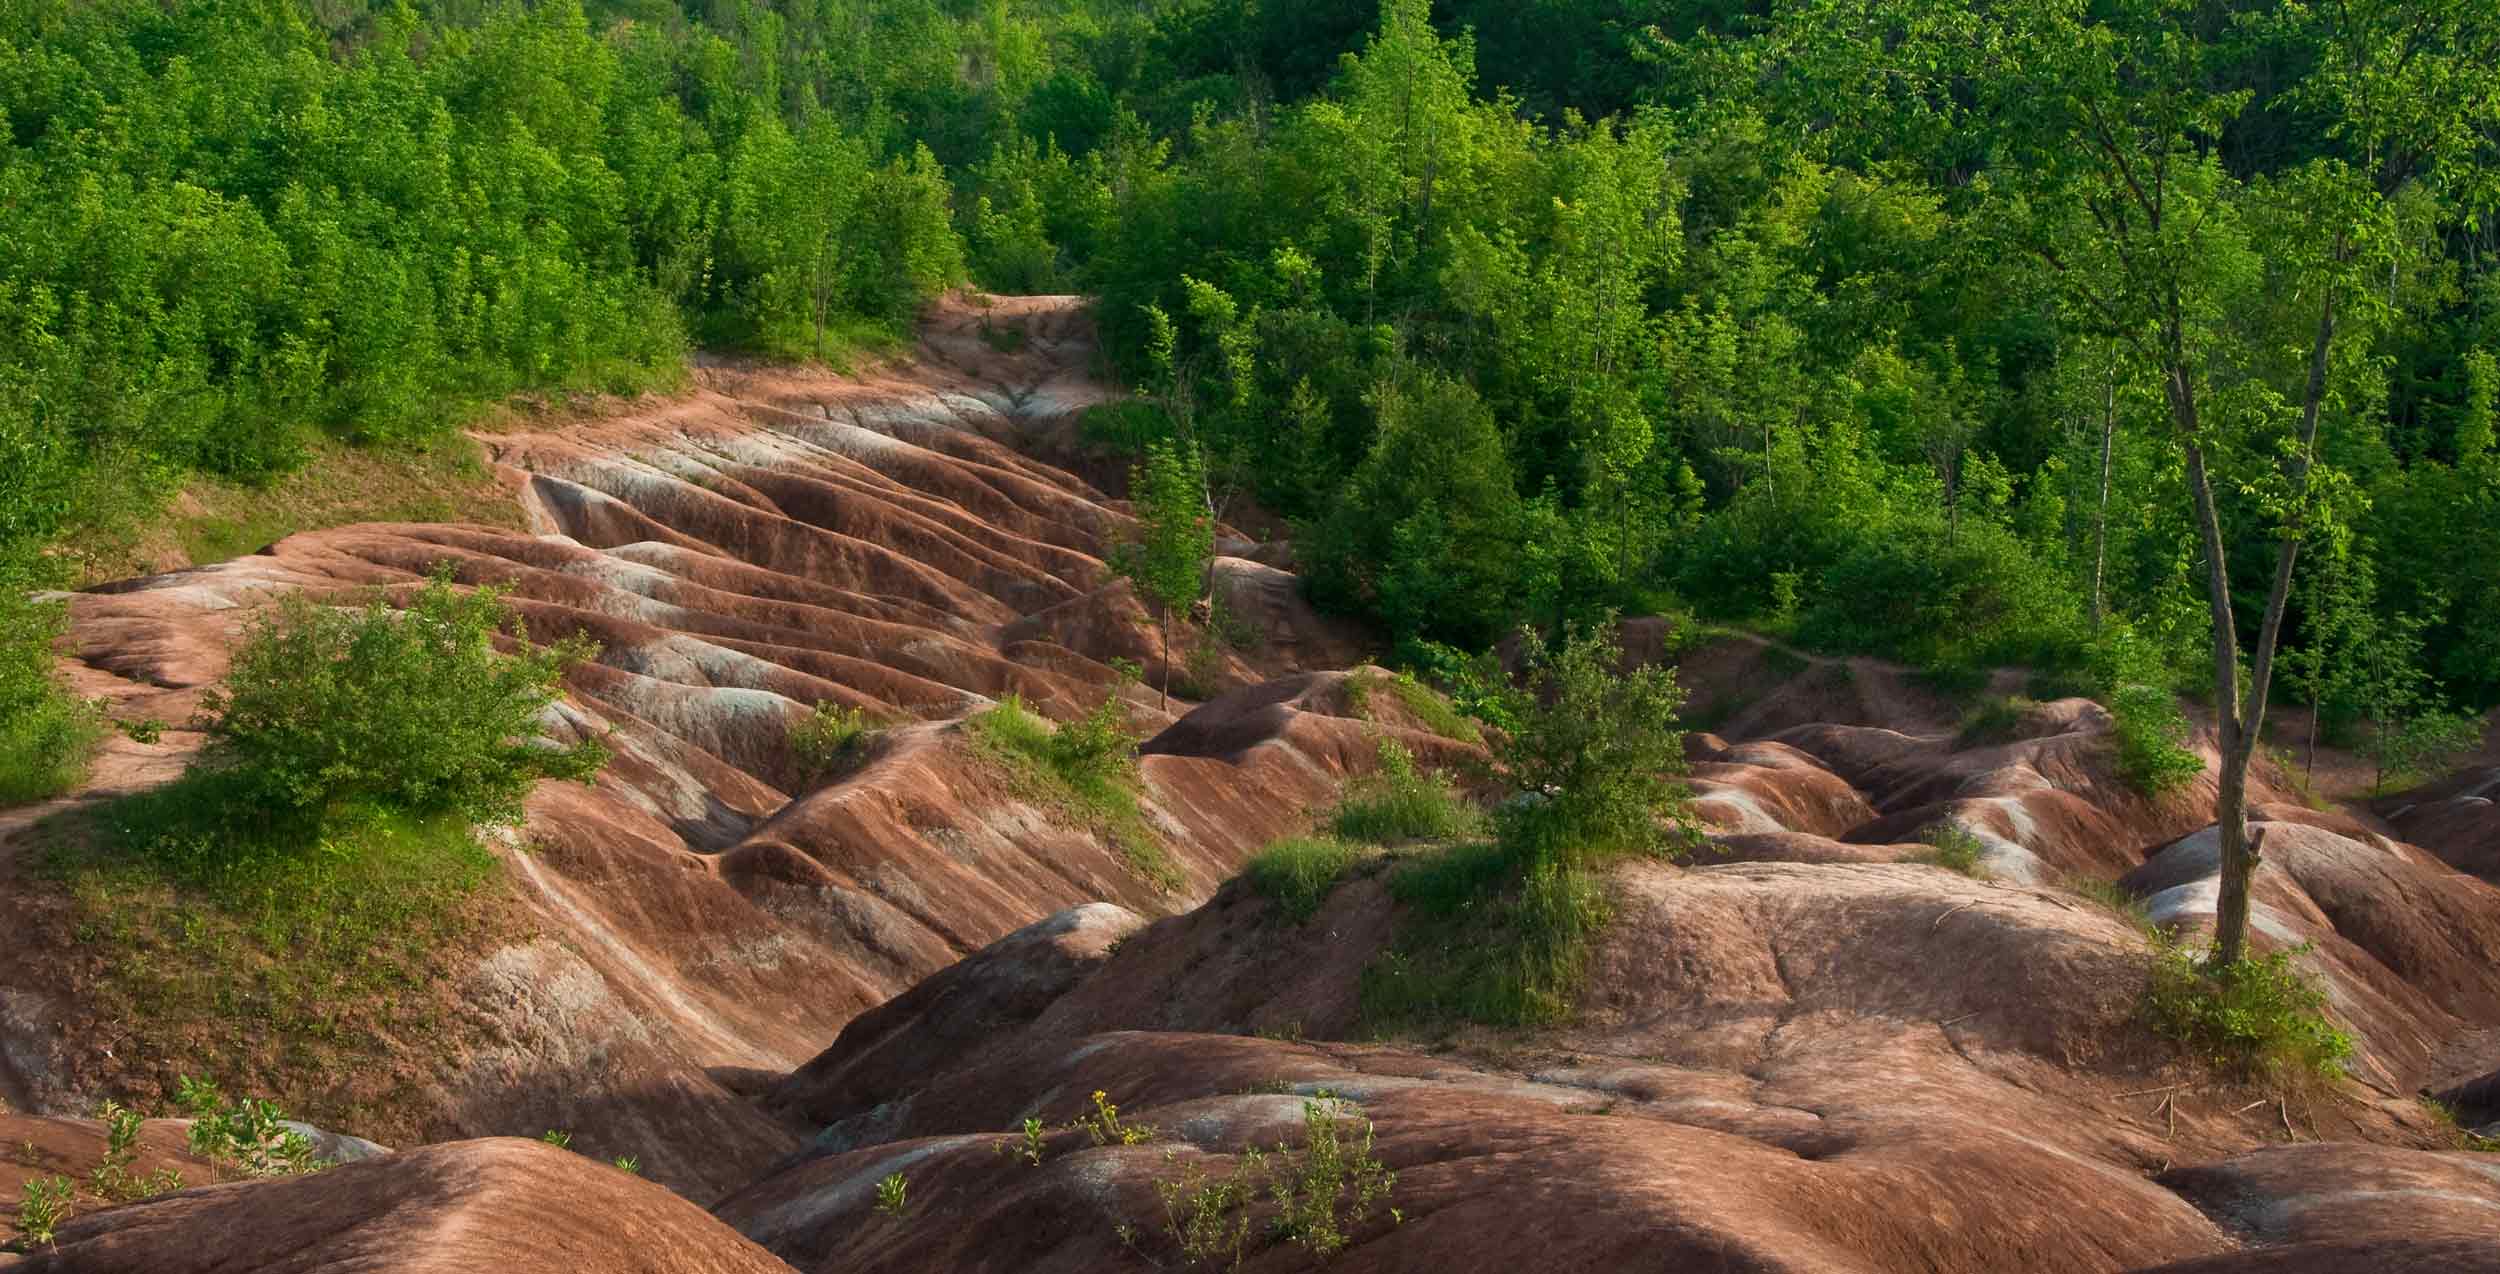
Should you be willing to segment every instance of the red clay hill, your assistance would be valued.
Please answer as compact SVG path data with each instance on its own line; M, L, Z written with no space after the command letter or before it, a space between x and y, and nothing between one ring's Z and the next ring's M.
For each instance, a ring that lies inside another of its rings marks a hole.
M487 443L540 533L387 525L294 537L253 558L74 598L81 684L172 719L216 676L239 619L282 589L402 585L445 558L466 582L507 581L541 638L586 627L604 643L559 728L614 729L619 761L595 789L545 788L510 865L533 927L449 974L481 1023L428 1064L418 1141L568 1127L635 1147L664 1190L578 1154L509 1138L428 1144L301 1178L194 1189L74 1217L25 1270L545 1268L851 1271L1299 1270L2176 1271L2500 1271L2500 1159L2421 1099L2443 1093L2458 1117L2500 1119L2500 889L2490 880L2491 807L2471 778L2377 814L2317 811L2261 783L2258 947L2296 949L2355 1045L2348 1078L2280 1094L2212 1078L2143 1025L2149 922L2193 935L2214 910L2210 781L2150 802L2113 781L2106 714L2080 699L2038 705L1990 744L1959 741L1954 711L1885 664L1805 658L1753 639L1720 639L1677 658L1707 732L1689 738L1707 844L1685 862L1619 866L1577 1013L1549 1029L1388 1029L1365 1015L1364 981L1413 917L1391 895L1396 855L1361 863L1300 921L1233 874L1259 843L1306 827L1391 736L1431 763L1466 751L1348 678L1361 646L1295 604L1289 576L1240 560L1221 573L1265 632L1145 746L1146 820L1179 871L1169 889L1140 877L1099 830L1035 800L969 745L961 720L1010 692L1065 718L1114 690L1111 658L1153 659L1151 627L1101 566L1126 517L1116 500L1035 456L1067 456L1091 340L1075 302L1037 297L940 308L912 364L852 380L712 367L684 401ZM30 980L0 991L10 1101L64 1111L149 1067L103 1056L114 1029ZM896 721L864 768L823 787L792 774L782 739L805 705L832 698ZM106 783L145 783L180 756L181 735L152 749L119 744ZM1922 862L1937 824L1956 824L1980 847L1976 877ZM1632 651L1662 658L1675 636L1651 620L1629 629ZM1005 323L1028 335L1014 354L981 337Z

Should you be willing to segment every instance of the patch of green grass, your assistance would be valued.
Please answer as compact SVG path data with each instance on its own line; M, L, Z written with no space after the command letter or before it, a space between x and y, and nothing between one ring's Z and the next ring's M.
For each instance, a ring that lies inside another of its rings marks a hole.
M1980 878L1986 876L1981 864L1985 855L1985 843L1974 833L1957 823L1940 822L1925 829L1920 835L1921 841L1931 847L1928 851L1915 857L1912 861L1944 868L1966 876Z
M2143 1009L2154 1031L2176 1042L2201 1064L2245 1082L2289 1084L2333 1079L2344 1074L2343 1061L2352 1054L2352 1041L2325 1016L2326 994L2292 963L2307 947L2249 957L2219 968L2176 942L2158 939Z
M1273 902L1281 914L1296 925L1307 921L1318 912L1338 881L1361 858L1361 851L1344 841L1325 837L1294 837L1275 841L1255 854L1244 870L1253 888Z
M965 726L976 750L1004 767L1019 790L1029 798L1047 802L1071 817L1093 824L1106 837L1136 875L1168 893L1184 881L1164 844L1150 830L1139 807L1134 737L1116 694L1084 718L1055 728L1011 693L989 710L971 718Z
M1434 733L1444 738L1467 743L1482 743L1482 732L1476 723L1410 674L1398 673L1390 680L1388 688L1406 710Z
M1569 1018L1583 978L1589 946L1612 912L1598 874L1584 867L1557 861L1524 865L1498 844L1469 843L1448 847L1390 875L1390 894L1411 910L1394 945L1364 970L1360 991L1363 1020L1375 1032L1434 1027L1457 1019L1510 1027L1552 1025Z
M21 1244L28 1248L51 1245L54 1241L58 1225L70 1215L75 1186L67 1176L31 1177L24 1184L16 1221Z
M258 838L222 819L224 775L209 772L46 825L35 864L46 885L65 899L69 954L87 959L97 978L89 995L100 1018L121 1024L120 1052L135 1066L163 1065L174 1059L308 1108L337 1110L410 1040L445 1040L454 1008L444 987L456 951L475 951L517 928L497 861L457 814L343 811L309 844L282 832ZM133 1074L132 1083L170 1084L170 1074Z
M100 713L62 690L44 696L0 720L0 808L44 800L73 789L83 782L108 731Z
M2064 882L2067 889L2111 911L2148 936L2156 931L2145 903L2115 882L2078 874Z
M1322 1097L1304 1101L1304 1144L1299 1148L1280 1143L1271 1149L1247 1147L1233 1157L1230 1173L1217 1178L1192 1161L1156 1184L1167 1239L1185 1265L1238 1269L1249 1256L1256 1236L1302 1248L1312 1261L1324 1262L1350 1244L1351 1233L1387 1202L1396 1177L1374 1153L1375 1127L1344 1101ZM1254 1224L1253 1210L1264 1194L1277 1213L1263 1225ZM1136 1227L1123 1224L1119 1234L1133 1248L1139 1243ZM1388 1209L1393 1224L1403 1220L1397 1208Z
M2036 702L2024 696L1987 696L1964 715L1954 746L1963 749L2009 743L2017 738L2026 715L2037 706Z
M1782 679L1790 679L1806 671L1811 665L1811 660L1781 644L1765 644L1762 655L1764 666L1775 676Z
M1380 769L1350 784L1329 822L1336 836L1347 840L1383 845L1415 840L1450 839L1479 833L1484 819L1439 778L1419 771L1410 752L1393 740L1384 740L1379 747Z

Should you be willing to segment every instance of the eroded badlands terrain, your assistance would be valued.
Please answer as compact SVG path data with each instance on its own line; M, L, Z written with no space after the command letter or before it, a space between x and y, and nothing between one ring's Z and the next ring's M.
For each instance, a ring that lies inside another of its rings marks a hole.
M1324 1262L1341 1270L2193 1271L2500 1270L2500 1155L2478 1152L2420 1099L2440 1093L2466 1127L2500 1119L2500 771L2481 768L2373 811L2312 809L2275 776L2261 792L2260 944L2299 946L2356 1044L2348 1079L2282 1098L2202 1077L2141 1024L2146 935L2080 884L2119 885L2156 923L2193 933L2215 904L2210 782L2154 804L2110 776L2106 715L2080 699L2033 708L2010 742L1957 746L1955 714L1896 669L1723 639L1684 656L1695 786L1711 838L1689 862L1622 867L1580 1013L1559 1029L1383 1037L1362 1015L1362 979L1404 921L1385 884L1393 859L1362 865L1301 923L1231 876L1267 839L1305 829L1392 736L1430 763L1463 753L1383 695L1348 693L1365 644L1300 604L1284 546L1228 538L1215 575L1228 610L1259 633L1170 706L1114 674L1115 658L1161 673L1154 625L1102 566L1125 506L1076 475L1074 415L1101 397L1082 308L1063 297L943 305L911 360L857 379L712 366L688 397L481 440L534 530L368 525L292 537L255 556L73 597L75 678L127 714L186 719L248 617L283 591L405 587L445 560L464 583L504 582L539 639L588 630L602 652L576 674L560 732L607 732L617 759L593 788L545 785L503 859L527 920L504 940L448 955L441 991L457 1006L440 1038L390 1042L392 1065L285 1098L308 1114L379 1109L400 1151L287 1180L216 1185L74 1216L23 1270L1066 1270L1315 1266L1316 1246L1277 1234L1264 1194L1230 1214L1256 1222L1210 1249L1189 1226L1206 1186L1274 1172L1314 1115L1369 1132L1390 1182ZM8 884L34 911L0 963L0 1094L18 1114L1 1119L0 1191L101 1154L94 1099L161 1089L180 1060L115 1052L117 1024L81 1007L75 949L45 924L41 889L12 861ZM1158 881L1080 815L1038 800L973 743L962 722L1009 693L1063 720L1120 691L1146 724L1144 817L1173 867ZM893 721L863 765L828 783L792 771L787 730L824 699ZM116 742L100 792L168 778L199 740L180 728L155 745ZM1939 821L1981 839L1984 879L1914 861ZM640 1160L646 1181L528 1138L548 1127ZM185 1160L178 1128L150 1124L141 1168ZM1098 1092L1151 1138L1100 1137ZM1654 620L1626 633L1635 657L1666 644Z

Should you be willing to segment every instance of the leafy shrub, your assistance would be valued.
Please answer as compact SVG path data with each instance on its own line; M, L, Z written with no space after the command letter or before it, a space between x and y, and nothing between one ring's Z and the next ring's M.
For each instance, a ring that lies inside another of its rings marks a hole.
M193 1120L188 1140L194 1153L252 1177L295 1175L319 1170L324 1165L315 1158L311 1142L286 1124L286 1115L272 1102L247 1098L227 1100L214 1084L184 1075L178 1079L177 1100Z
M807 717L789 730L788 745L793 759L803 773L814 779L856 763L877 734L877 725L864 710L843 706L831 699L817 702Z
M1654 665L1618 674L1622 654L1612 628L1570 630L1558 647L1531 630L1522 633L1523 678L1503 691L1504 716L1515 724L1494 749L1515 796L1496 811L1499 838L1522 862L1574 860L1593 864L1621 854L1676 854L1691 841L1690 793L1669 777L1685 770L1681 728L1675 715L1684 698L1670 671Z
M1981 866L1985 853L1985 843L1974 833L1957 823L1939 822L1921 832L1921 840L1932 848L1913 861L1941 867L1968 876L1979 877L1985 874Z
M2190 731L2185 717L2169 693L2150 685L2123 685L2111 695L2108 706L2112 716L2118 774L2133 789L2146 797L2159 797L2187 785L2204 772L2203 758L2181 746Z
M0 807L45 799L76 786L83 778L106 733L101 714L72 695L54 676L53 644L62 630L63 609L55 604L37 604L26 595L26 582L0 563Z
M1294 837L1273 842L1253 856L1245 870L1253 888L1273 902L1292 923L1301 924L1316 914L1343 873L1359 859L1360 852L1343 841L1322 837Z
M2309 951L2307 945L2217 966L2175 943L2158 941L2144 1008L2154 1030L2180 1044L2201 1063L2246 1081L2277 1082L2340 1076L2352 1041L2325 1016L2326 994L2292 964L2295 957Z
M1441 780L1418 771L1411 753L1395 740L1383 740L1379 746L1379 770L1350 784L1330 822L1336 835L1348 840L1384 845L1409 840L1451 838L1471 833L1482 822L1479 816Z
M1076 1118L1070 1126L1085 1132L1094 1146L1122 1146L1142 1144L1155 1138L1157 1131L1153 1126L1122 1121L1117 1105L1109 1100L1107 1091L1095 1090L1090 1097L1091 1109Z
M129 1170L136 1156L143 1119L138 1112L108 1099L102 1103L97 1114L106 1131L106 1148L98 1164L90 1171L89 1186L94 1194L113 1202L131 1201L183 1188L181 1172L169 1167L143 1177L135 1175Z
M529 787L544 776L587 782L606 761L606 748L595 740L560 748L539 741L540 714L560 697L563 671L593 653L593 646L578 637L544 648L516 636L513 654L499 652L494 639L515 620L497 588L457 591L446 569L437 572L401 612L378 600L357 611L329 609L298 593L253 627L236 656L225 687L206 696L202 712L214 741L204 764L232 777L229 795L249 809L291 818L312 831L342 807L454 813L472 822L516 822Z

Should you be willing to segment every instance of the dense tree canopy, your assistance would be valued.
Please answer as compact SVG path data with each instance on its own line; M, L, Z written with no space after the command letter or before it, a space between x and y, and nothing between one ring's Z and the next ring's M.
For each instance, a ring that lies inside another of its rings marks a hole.
M2478 0L2081 0L1975 5L1946 0L703 0L321 0L33 0L0 21L0 557L21 573L78 521L144 508L193 470L247 478L284 471L316 430L389 444L452 428L466 408L519 389L665 381L692 343L822 356L894 328L947 284L1092 292L1116 369L1140 394L1102 419L1108 446L1184 445L1203 458L1214 507L1245 499L1294 522L1313 596L1412 641L1478 646L1511 629L1673 606L1957 673L1988 661L2026 661L2064 685L2206 688L2274 659L2277 688L2344 724L2500 702L2500 370L2494 221L2500 21Z

